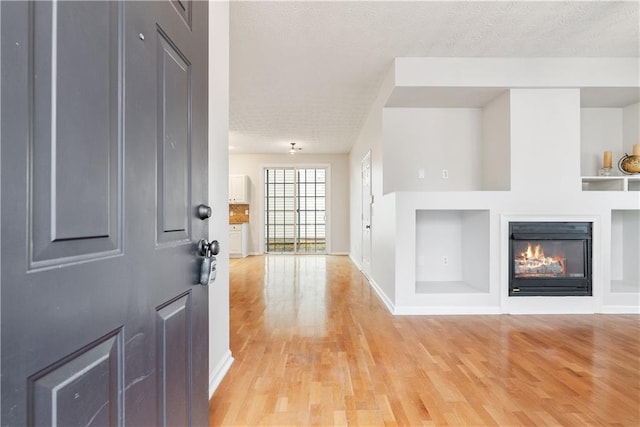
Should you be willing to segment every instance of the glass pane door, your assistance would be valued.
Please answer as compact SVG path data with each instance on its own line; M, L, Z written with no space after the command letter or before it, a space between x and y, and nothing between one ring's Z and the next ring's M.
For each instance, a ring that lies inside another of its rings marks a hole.
M297 229L298 233L297 240L297 251L303 253L313 253L326 252L326 176L326 169L298 169L297 174Z
M326 168L265 168L265 253L326 253Z

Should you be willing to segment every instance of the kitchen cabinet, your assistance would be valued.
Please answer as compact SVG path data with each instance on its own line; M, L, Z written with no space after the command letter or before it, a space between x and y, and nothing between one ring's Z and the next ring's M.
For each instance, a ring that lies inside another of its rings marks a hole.
M229 175L229 203L236 204L249 204L249 179L247 175Z
M248 223L243 223L241 224L229 224L229 256L232 258L243 258L248 256Z

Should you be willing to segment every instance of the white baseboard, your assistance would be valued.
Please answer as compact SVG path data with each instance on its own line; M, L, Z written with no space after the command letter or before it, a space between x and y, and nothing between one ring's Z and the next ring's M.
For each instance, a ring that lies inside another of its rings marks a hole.
M348 254L350 259L359 270L362 271L362 267L359 261L350 253Z
M387 296L382 290L378 284L372 279L369 279L368 281L380 299L386 307L391 314L395 314L395 308L394 304Z
M209 377L209 400L229 370L234 361L232 354L229 349L223 356L214 369L210 372Z
M601 312L604 314L640 314L640 306L636 305L631 306L603 306Z
M474 307L439 306L428 307L426 306L396 306L395 311L391 312L395 315L498 315L502 313L499 307L490 306L484 307L480 306Z

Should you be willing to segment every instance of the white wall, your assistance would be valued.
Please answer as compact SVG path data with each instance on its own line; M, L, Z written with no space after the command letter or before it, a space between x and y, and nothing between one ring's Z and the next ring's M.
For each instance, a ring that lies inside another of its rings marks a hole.
M602 167L604 151L612 151L612 160L613 166L612 175L620 175L617 164L624 154L631 154L633 145L640 142L640 102L621 108L581 108L581 176L598 176L598 170Z
M481 190L481 180L482 110L478 108L384 108L383 116L384 194L399 191L436 191ZM443 179L443 170L448 171L448 179Z
M218 257L217 276L216 281L209 286L209 395L211 396L233 361L229 345L229 276L228 241L227 168L228 142L229 58L229 4L225 1L209 2L209 160L209 203L212 209L212 216L209 220L209 239L217 239L221 246L221 252Z
M612 173L616 173L617 169L617 161L623 154L622 142L623 120L622 108L583 108L581 111L581 176L597 176L599 169L603 167L603 155L604 151L612 151L613 169Z
M360 265L362 258L362 193L361 162L367 152L371 150L371 188L374 199L371 218L371 238L372 244L370 281L388 307L395 301L396 270L395 266L396 252L396 234L395 195L383 195L383 150L382 146L383 120L382 111L390 93L393 88L394 76L392 68L381 86L377 97L372 106L349 156L350 209L350 221L351 243L350 254L355 263Z
M420 282L427 281L431 282L458 281L463 281L462 268L463 264L462 247L462 216L461 211L440 210L421 210L416 213L416 252L417 256L416 281ZM447 257L447 264L443 262L443 257Z
M580 89L512 89L511 94L511 164L512 170L511 189L517 191L525 191L537 194L543 194L551 191L564 191L571 192L580 191Z
M622 232L621 241L623 248L622 260L623 276L621 279L631 283L640 283L640 239L637 237L640 236L640 212L636 211L621 211L617 213L621 217L624 226Z
M640 103L636 103L623 108L623 133L622 140L623 150L625 153L632 154L632 145L640 143ZM614 157L615 162L616 157Z
M511 179L511 153L510 149L511 139L510 106L510 91L507 91L486 105L482 110L482 138L483 142L482 159L482 187L487 190L509 190Z
M278 155L270 154L235 154L229 155L229 174L249 175L250 183L250 195L249 254L264 253L264 220L263 211L264 207L263 170L264 166L329 166L331 175L329 188L330 196L330 214L328 218L329 248L329 254L349 254L349 186L347 185L349 177L348 154L317 155L297 154L293 155L287 154Z

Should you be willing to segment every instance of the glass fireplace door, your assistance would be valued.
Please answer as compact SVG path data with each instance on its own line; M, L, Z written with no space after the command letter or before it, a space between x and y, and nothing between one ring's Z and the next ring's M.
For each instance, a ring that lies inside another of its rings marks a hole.
M585 247L583 240L533 240L529 241L514 241L512 258L514 263L514 278L540 278L585 277L585 261L584 257Z
M541 222L509 222L509 296L592 296L592 223L584 222Z

